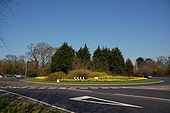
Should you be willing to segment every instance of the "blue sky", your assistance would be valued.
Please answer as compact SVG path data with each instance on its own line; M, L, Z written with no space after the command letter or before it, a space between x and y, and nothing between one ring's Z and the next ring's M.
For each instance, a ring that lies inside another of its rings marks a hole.
M98 45L110 48L119 47L121 50L125 58L129 58L133 60L141 56L145 58L146 57L155 58L158 56L170 56L170 0L16 0L19 5L11 7L13 14L9 13L9 11L6 11L6 20L10 27L6 26L3 26L3 35L5 39L6 44L9 49L4 48L0 48L0 59L4 58L6 54L11 54L22 55L28 51L27 46L31 43L35 44L41 42L45 42L49 44L54 47L59 47L63 42L67 42L76 50L83 46L86 42L92 54Z

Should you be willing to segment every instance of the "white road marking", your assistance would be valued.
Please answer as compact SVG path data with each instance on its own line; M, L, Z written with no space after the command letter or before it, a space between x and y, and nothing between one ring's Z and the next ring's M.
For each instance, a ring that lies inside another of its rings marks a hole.
M68 88L68 90L78 91L83 92L91 92L93 91L86 90L82 90L74 88Z
M21 89L25 89L27 87L20 87Z
M0 94L3 96L10 94L7 92L8 93Z
M30 87L27 89L36 89L38 87Z
M46 87L37 87L37 89L46 89Z
M19 88L17 87L11 87L14 89Z
M75 113L75 112L68 110L64 108L55 106L45 102L41 101L38 100L33 98L22 95L15 93L4 90L2 90L0 89L1 92L4 92L9 93L20 97L17 98L21 97L19 98L23 98L34 101L35 102L36 102L49 106L57 109L60 110L71 113Z
M141 98L150 99L155 100L166 101L170 102L170 99L167 99L154 97L140 96L135 95L121 94L115 94L113 95L122 96L130 97Z
M65 87L60 87L57 89L68 89Z
M100 89L97 87L90 87L90 89Z
M81 87L78 89L88 89L88 87Z
M6 86L6 88L13 88L10 86Z
M109 87L112 89L121 89L118 87Z
M110 89L107 87L101 87L101 89Z
M121 106L130 107L139 108L143 108L143 107L135 105L128 104L124 103L117 102L115 101L111 101L107 100L94 97L88 96L82 96L83 97L68 98L71 100L84 102L93 103L99 104L112 105ZM88 99L93 99L97 101L87 100ZM101 102L102 101L104 102Z
M57 89L57 87L49 87L46 89Z

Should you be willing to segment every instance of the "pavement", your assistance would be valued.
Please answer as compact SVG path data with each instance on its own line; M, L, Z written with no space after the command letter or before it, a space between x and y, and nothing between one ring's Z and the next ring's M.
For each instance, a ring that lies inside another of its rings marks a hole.
M120 85L81 85L70 85L48 84L42 84L23 82L17 79L10 78L8 79L0 79L0 89L1 95L11 95L19 96L16 98L25 98L30 99L39 103L51 106L57 108L66 112L79 113L105 113L103 112L110 113L170 113L170 78L157 78L165 81L164 82L151 84L142 84Z

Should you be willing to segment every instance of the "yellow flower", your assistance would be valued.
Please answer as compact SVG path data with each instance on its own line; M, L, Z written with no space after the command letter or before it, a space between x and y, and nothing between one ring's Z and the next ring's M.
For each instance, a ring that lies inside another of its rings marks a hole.
M48 77L46 76L38 76L40 77L35 77L35 79L46 79Z

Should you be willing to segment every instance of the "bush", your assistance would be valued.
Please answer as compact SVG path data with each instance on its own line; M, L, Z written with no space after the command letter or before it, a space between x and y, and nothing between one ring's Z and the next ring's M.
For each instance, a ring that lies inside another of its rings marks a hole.
M70 71L67 77L68 78L81 77L89 78L88 77L90 76L91 72L90 70L78 69L80 70L74 70Z
M35 70L28 70L27 72L27 76L30 77L37 77L37 71Z
M102 72L92 72L90 75L91 79L93 77L106 78L112 78L113 76L106 74L108 73Z
M46 79L50 81L56 81L57 79L61 79L65 78L66 74L63 72L56 72L48 74L47 78Z

